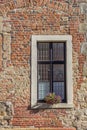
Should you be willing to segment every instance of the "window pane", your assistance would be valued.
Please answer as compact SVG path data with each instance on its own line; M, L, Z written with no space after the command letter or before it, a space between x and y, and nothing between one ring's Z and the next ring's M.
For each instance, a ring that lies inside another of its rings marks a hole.
M53 60L55 61L59 60L57 61L64 61L64 43L53 43Z
M41 61L45 60L49 60L49 54L50 56L49 51L49 43L38 43L38 60L42 60Z
M65 86L64 88L64 82L53 82L53 92L57 95L61 96L62 100L64 99L64 90Z
M53 81L64 81L64 64L54 64L53 67Z
M51 83L47 82L39 82L38 91L38 100L43 100L45 96L49 93L50 88L49 85Z
M65 88L64 70L64 64L63 64L65 59L64 58L64 43L41 43L39 42L37 46L38 46L38 54L37 52L38 58L38 71L37 69L38 75L38 100L44 100L44 98L49 92L53 92L57 95L60 95L62 98L63 101L65 97L64 93L65 94L64 90ZM63 61L63 62L59 62L62 61Z
M48 81L49 80L50 72L50 65L48 64L38 64L38 80L44 81Z

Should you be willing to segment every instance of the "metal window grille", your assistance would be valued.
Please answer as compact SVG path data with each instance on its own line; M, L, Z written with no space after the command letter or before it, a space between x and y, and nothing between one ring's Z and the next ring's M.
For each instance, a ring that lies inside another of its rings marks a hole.
M38 84L38 101L40 101L44 100L44 98L47 94L51 92L52 94L53 92L57 95L60 95L62 98L62 102L66 102L66 44L62 42L63 43L58 42L54 42L48 43L49 42L45 43L44 42L42 43L38 42L37 45L37 50L38 48L37 55L37 61L38 69L37 67L38 77L37 76Z

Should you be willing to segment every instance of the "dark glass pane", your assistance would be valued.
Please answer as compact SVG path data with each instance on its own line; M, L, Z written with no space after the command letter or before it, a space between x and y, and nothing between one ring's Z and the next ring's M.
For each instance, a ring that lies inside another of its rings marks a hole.
M50 65L48 64L38 64L38 80L43 81L48 81L49 80L50 72Z
M53 92L57 95L61 96L62 100L64 99L64 93L65 89L64 91L65 86L64 88L64 82L53 82Z
M64 73L65 69L64 71L65 66L63 65L65 65L64 46L65 46L64 43L40 43L40 41L37 45L38 49L37 54L37 58L38 62L37 60L38 67L37 71L38 79L38 100L44 100L44 98L49 92L53 92L57 95L60 95L61 96L63 101L64 101L65 95L65 75ZM62 61L64 62L61 62Z
M39 82L38 87L38 100L43 100L45 96L49 93L50 87L49 83L50 84L49 82Z
M59 60L57 61L64 61L64 43L53 43L53 60L55 61Z
M49 43L38 43L38 60L44 61L45 59L45 61L49 60Z
M64 64L54 64L53 67L53 81L64 81Z

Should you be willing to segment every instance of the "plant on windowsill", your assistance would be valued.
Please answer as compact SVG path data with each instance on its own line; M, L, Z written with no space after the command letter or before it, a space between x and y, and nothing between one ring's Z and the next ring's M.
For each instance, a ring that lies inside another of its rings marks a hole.
M61 103L62 100L60 96L59 96L54 93L49 93L44 99L47 104L54 104Z

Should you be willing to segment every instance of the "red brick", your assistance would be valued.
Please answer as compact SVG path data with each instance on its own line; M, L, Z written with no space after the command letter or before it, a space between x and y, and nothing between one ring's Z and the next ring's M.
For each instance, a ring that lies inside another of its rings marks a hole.
M0 68L2 68L2 35L0 35Z
M53 1L47 0L8 0L0 0L0 14L3 14L4 19L3 24L7 23L7 21L11 24L11 62L10 60L8 64L10 64L16 67L20 67L24 66L27 70L30 64L29 62L31 57L30 53L31 53L30 47L31 41L31 36L34 34L40 35L45 34L45 35L49 34L56 35L72 35L73 50L77 55L78 69L77 67L78 74L76 71L75 81L76 79L76 86L73 86L74 90L74 103L75 107L78 107L79 103L76 98L77 98L77 90L80 89L82 82L83 84L83 79L82 74L85 57L80 53L81 43L86 40L85 39L85 34L83 33L79 33L79 27L80 23L84 23L85 17L84 15L80 13L79 7L77 2L81 2L81 0L74 0L70 3L69 3L64 0L51 0ZM14 90L15 86L16 85L12 83L8 85L8 80L10 79L5 79L1 85L2 91L4 96L1 96L0 99L5 100L11 100L14 105L14 116L12 121L13 125L13 126L26 127L34 126L40 128L40 130L76 130L73 128L62 128L63 126L62 122L59 118L61 115L64 119L67 115L67 110L62 109L60 110L37 110L33 111L28 109L28 105L30 105L30 93L24 93L24 95L26 95L22 100L20 95L17 97L15 93L14 96L10 94L7 94L7 91L12 90L10 89ZM3 33L4 32L0 32L0 69L2 66L2 38L1 33ZM73 53L73 65L76 63L75 58ZM10 18L10 20L5 20L5 18ZM49 126L53 128L43 128L45 127L49 127ZM14 79L15 81L16 83L16 79ZM30 87L29 90L30 92Z

